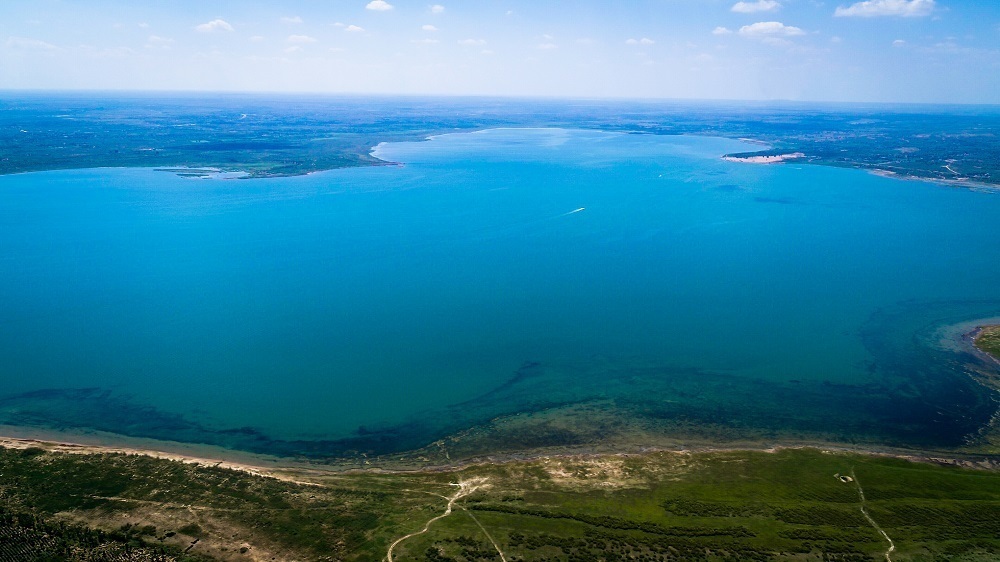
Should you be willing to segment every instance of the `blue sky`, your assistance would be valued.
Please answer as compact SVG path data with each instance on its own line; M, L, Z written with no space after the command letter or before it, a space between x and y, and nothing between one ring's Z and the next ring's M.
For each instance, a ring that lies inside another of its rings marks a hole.
M606 1L494 0L433 1L386 0L212 1L4 0L0 5L0 89L110 89L486 95L976 103L1000 103L1000 0L633 0Z

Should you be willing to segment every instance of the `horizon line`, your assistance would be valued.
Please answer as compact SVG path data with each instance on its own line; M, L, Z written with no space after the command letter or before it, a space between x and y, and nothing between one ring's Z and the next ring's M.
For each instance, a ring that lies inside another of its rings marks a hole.
M389 98L494 99L556 101L634 102L657 103L671 102L704 103L735 103L748 104L831 105L902 106L951 106L974 107L1000 107L1000 102L978 102L878 101L836 100L772 98L695 98L636 96L595 96L552 94L493 94L471 93L428 93L364 92L296 91L272 90L225 90L102 88L0 88L0 96L11 94L113 94L125 96L131 95L224 96L325 97L356 98L360 97Z

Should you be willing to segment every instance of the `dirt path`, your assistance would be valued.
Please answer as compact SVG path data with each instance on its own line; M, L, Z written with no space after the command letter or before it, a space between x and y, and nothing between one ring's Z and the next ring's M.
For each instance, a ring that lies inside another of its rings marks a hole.
M888 542L889 547L884 555L887 562L892 562L891 554L895 549L895 544L887 534L875 521L870 515L865 507L866 501L862 487L852 467L851 473L851 477L856 484L861 502L860 511L866 519L884 538Z
M499 546L490 534L477 518L468 510L461 506L460 506L472 519L480 528L484 534L491 543L498 553L501 558L502 562L507 562L506 556Z
M445 512L427 521L421 530L404 536L398 539L391 544L388 549L386 558L388 562L393 562L393 551L399 544L408 539L427 532L432 524L436 521L446 517L452 513L454 504L458 500L471 494L477 490L485 486L488 479L484 477L476 477L453 484L459 488L453 495L449 497Z

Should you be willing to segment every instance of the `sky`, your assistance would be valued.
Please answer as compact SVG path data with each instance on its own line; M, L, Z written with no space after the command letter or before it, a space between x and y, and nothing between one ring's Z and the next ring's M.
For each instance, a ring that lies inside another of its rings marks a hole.
M3 0L0 4L0 89L42 89L230 91L575 97L957 103L1000 103L1000 0L574 0L431 0L290 0L284 1L224 0Z

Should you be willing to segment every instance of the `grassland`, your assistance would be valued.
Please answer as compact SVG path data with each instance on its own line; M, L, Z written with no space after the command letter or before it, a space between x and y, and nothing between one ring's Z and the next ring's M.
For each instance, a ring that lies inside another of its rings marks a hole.
M811 449L555 457L407 473L354 472L338 473L291 469L260 475L224 468L123 454L66 454L33 447L0 450L0 560L381 560L397 539L418 532L395 545L392 560L528 560L882 560L889 544L864 516L862 507L895 544L892 560L994 560L1000 557L1000 472L909 461L890 457L828 452Z

